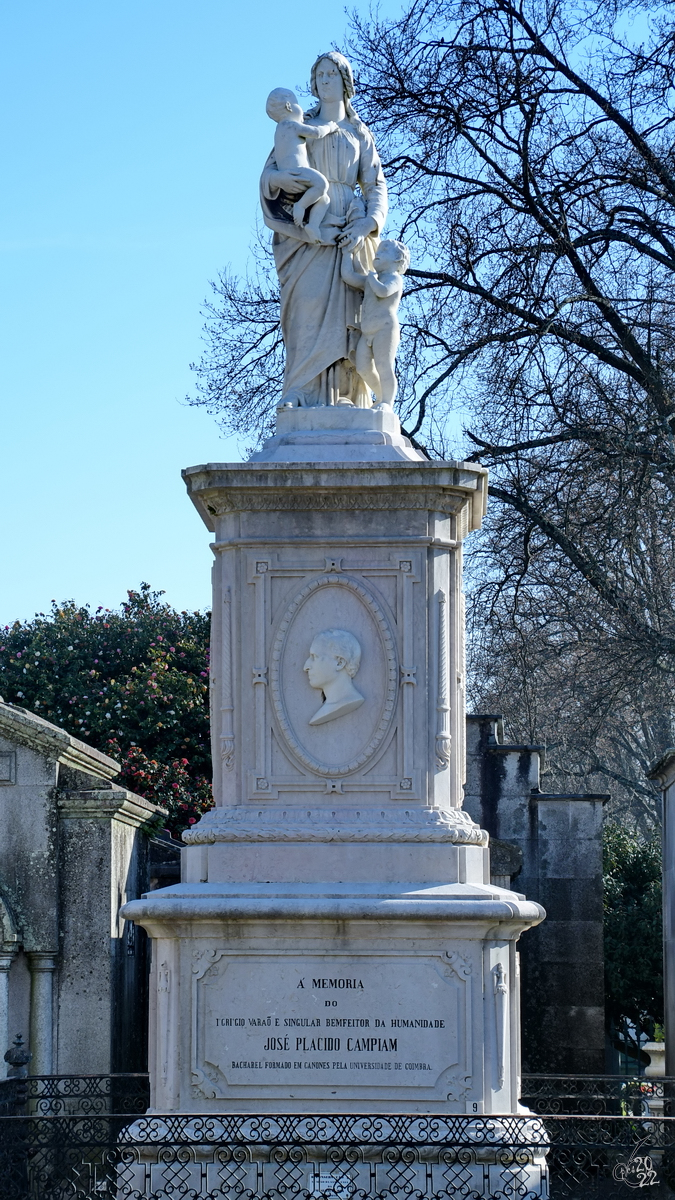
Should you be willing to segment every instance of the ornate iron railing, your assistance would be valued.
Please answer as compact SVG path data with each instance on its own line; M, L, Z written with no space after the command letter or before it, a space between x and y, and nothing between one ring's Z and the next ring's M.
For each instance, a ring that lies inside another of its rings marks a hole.
M559 1075L529 1074L522 1077L521 1099L524 1105L537 1114L606 1115L670 1115L671 1098L675 1096L675 1079L669 1078L624 1077L615 1075Z
M615 1200L636 1195L675 1200L675 1119L659 1115L675 1081L598 1076L525 1076L523 1096L537 1116L379 1116L346 1114L326 1116L146 1115L149 1093L147 1075L32 1077L0 1083L0 1112L16 1114L0 1117L0 1195L5 1200L221 1200L427 1200L535 1200Z
M24 1079L8 1079L0 1082L0 1115L17 1115L23 1113L48 1116L69 1115L143 1114L149 1106L150 1098L149 1076L144 1073L105 1075L64 1075L30 1076Z
M370 1197L496 1197L518 1196L530 1200L546 1195L547 1132L538 1118L456 1118L341 1116L147 1116L126 1121L121 1117L13 1117L0 1121L0 1179L5 1200L67 1200L104 1197L164 1200L181 1196L196 1200L238 1196L249 1200L306 1200L322 1196L343 1200L365 1200Z
M653 1079L604 1075L532 1075L523 1076L521 1094L523 1104L538 1115L657 1115L669 1115L671 1097L675 1097L675 1079ZM143 1114L149 1105L149 1078L145 1073L129 1074L72 1076L31 1076L24 1080L0 1080L0 1115L13 1115L24 1112L46 1115ZM666 1107L660 1110L659 1101Z
M675 1119L570 1116L524 1117L317 1115L312 1116L190 1115L121 1115L21 1116L0 1119L0 1188L4 1200L171 1200L320 1200L457 1200L531 1200L541 1197L557 1200L621 1200L643 1194L654 1200L674 1198Z

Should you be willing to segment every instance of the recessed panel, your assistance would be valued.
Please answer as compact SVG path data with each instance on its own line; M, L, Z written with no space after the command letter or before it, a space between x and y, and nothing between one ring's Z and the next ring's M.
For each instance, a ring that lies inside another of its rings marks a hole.
M385 956L276 956L224 957L210 965L198 982L198 1024L197 1073L214 1085L220 1095L246 1087L282 1086L294 1089L324 1084L329 1090L386 1088L429 1089L463 1057L465 1011L464 979L442 960Z
M272 650L270 673L271 694L281 736L300 764L323 775L345 775L363 768L380 746L393 718L398 682L394 640L384 610L361 581L344 576L322 577L301 588L280 623Z

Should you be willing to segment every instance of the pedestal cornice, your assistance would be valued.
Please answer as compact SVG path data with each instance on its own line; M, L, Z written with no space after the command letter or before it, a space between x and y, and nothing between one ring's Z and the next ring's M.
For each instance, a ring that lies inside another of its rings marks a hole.
M208 528L215 530L214 518L229 512L358 511L419 509L454 514L467 507L466 533L480 527L487 500L487 470L473 465L456 461L428 462L405 463L355 463L334 464L312 463L297 465L282 463L206 464L185 469L182 473L190 496Z
M121 916L158 929L177 921L193 923L233 921L328 921L385 922L382 931L394 921L483 923L486 931L498 926L497 936L507 939L518 936L523 929L539 923L545 916L542 906L515 893L491 886L457 884L417 887L413 884L393 884L386 885L266 885L182 884L145 895L142 899L128 902L121 910Z
M72 790L62 793L57 800L61 819L79 819L116 820L138 829L155 817L166 817L167 810L123 788L113 787L108 789L92 790Z

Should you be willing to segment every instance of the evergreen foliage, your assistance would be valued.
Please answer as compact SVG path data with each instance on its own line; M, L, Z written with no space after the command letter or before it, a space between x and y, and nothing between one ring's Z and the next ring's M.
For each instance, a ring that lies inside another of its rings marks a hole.
M132 590L118 611L78 606L72 601L52 605L51 612L4 628L0 633L0 692L5 701L26 708L121 762L121 784L169 810L167 827L176 836L211 806L208 683L209 614L175 611L144 583L138 592Z
M618 1029L625 1029L626 1020L653 1038L655 1025L663 1023L661 846L659 837L641 838L624 826L609 821L605 828L604 843L604 903L606 995L607 1015Z

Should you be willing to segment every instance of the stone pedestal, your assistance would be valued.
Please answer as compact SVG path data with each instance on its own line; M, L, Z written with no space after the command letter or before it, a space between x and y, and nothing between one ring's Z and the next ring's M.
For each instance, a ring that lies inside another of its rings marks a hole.
M342 405L331 405L309 409L284 405L277 412L275 436L267 441L262 449L252 456L251 462L311 462L316 460L353 463L399 461L425 461L424 456L412 447L409 439L402 435L398 418L391 409L358 408Z
M425 461L404 445L394 418L337 409L282 412L281 431L250 464L197 466L184 473L191 497L214 537L212 676L212 733L216 807L186 836L182 883L125 906L123 915L144 925L153 939L151 1066L154 1109L162 1112L509 1113L518 1109L519 1027L516 941L523 930L543 919L543 909L513 892L490 885L488 837L461 809L464 772L464 632L461 549L463 537L480 524L486 497L486 472L469 464ZM369 461L355 461L349 433L387 435L367 443Z

